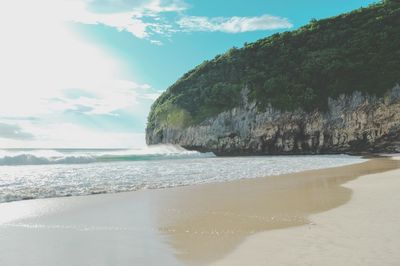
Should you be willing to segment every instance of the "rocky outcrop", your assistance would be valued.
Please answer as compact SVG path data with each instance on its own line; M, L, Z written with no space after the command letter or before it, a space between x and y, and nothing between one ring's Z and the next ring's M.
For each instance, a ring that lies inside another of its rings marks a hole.
M400 152L400 86L398 85L380 98L355 92L350 96L343 95L336 99L329 99L328 108L325 112L317 111L310 113L299 110L292 112L283 112L269 107L263 112L258 111L255 103L247 103L247 90L243 90L243 97L241 106L220 114L197 125L184 128L165 127L161 128L146 128L146 140L148 144L167 143L178 144L188 149L203 151L211 151L217 154L224 155L251 154L296 154L329 153L389 152Z

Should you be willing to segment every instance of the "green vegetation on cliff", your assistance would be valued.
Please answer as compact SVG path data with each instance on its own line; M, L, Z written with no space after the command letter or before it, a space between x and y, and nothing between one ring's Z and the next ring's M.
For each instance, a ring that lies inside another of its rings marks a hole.
M233 48L223 55L219 55L210 61L206 61L187 73L158 98L153 105L148 118L148 128L176 127L180 128L199 123L212 116L240 105L241 99L240 92L246 86L249 90L249 100L256 102L260 111L270 105L276 109L292 111L301 108L307 111L326 109L328 98L357 91L379 96L400 81L400 1L388 0L381 3L332 18L311 22L295 31L276 34L253 43L247 44L241 49Z

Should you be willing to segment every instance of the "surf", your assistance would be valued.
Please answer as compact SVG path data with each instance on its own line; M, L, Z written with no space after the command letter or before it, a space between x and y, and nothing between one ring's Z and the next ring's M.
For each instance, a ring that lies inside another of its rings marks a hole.
M171 159L198 158L214 157L214 153L202 153L195 151L189 151L177 145L154 145L138 149L54 149L25 149L27 150L16 149L0 150L0 166L34 165L65 164L85 164L99 162L132 161L152 160Z

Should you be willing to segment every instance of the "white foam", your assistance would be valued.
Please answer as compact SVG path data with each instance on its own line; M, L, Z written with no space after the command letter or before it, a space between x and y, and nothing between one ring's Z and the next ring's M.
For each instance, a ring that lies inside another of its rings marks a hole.
M173 146L172 153L165 157L159 156L160 150L154 149L154 157L147 152L144 159L137 154L133 156L139 156L140 160L122 161L104 161L87 164L54 164L7 166L0 166L0 202L28 199L109 193L146 189L165 188L214 182L220 182L238 179L277 175L308 170L332 167L362 162L367 160L357 157L342 155L308 156L281 156L247 157L203 157L200 153L186 154L185 149L179 154ZM122 152L124 158L131 156L133 151L115 151L110 155L109 152L94 151L98 159L106 154L109 156L119 156L115 153ZM63 160L75 160L65 156ZM160 148L166 154L164 146ZM74 151L75 157L80 152Z
M0 150L0 166L5 165L34 165L57 164L84 164L99 161L113 160L114 161L158 159L165 158L199 157L210 157L215 156L211 153L205 153L205 154L194 151L189 151L177 145L156 145L152 146L148 146L142 149L132 150Z

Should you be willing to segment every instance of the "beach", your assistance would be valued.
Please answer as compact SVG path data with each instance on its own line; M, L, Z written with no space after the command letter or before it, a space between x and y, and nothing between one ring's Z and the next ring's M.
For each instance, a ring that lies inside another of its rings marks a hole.
M400 246L400 219L398 202L400 197L397 192L400 188L400 161L386 158L378 158L362 163L333 168L307 171L299 173L173 188L88 196L28 200L0 204L0 265L192 265L325 265L378 265L395 265L400 259L396 248Z
M332 210L310 216L310 224L298 227L259 233L248 238L231 253L221 260L212 265L336 265L400 265L400 254L398 250L400 246L400 196L398 192L400 188L400 169L387 172L364 176L343 185L354 192L349 203Z

